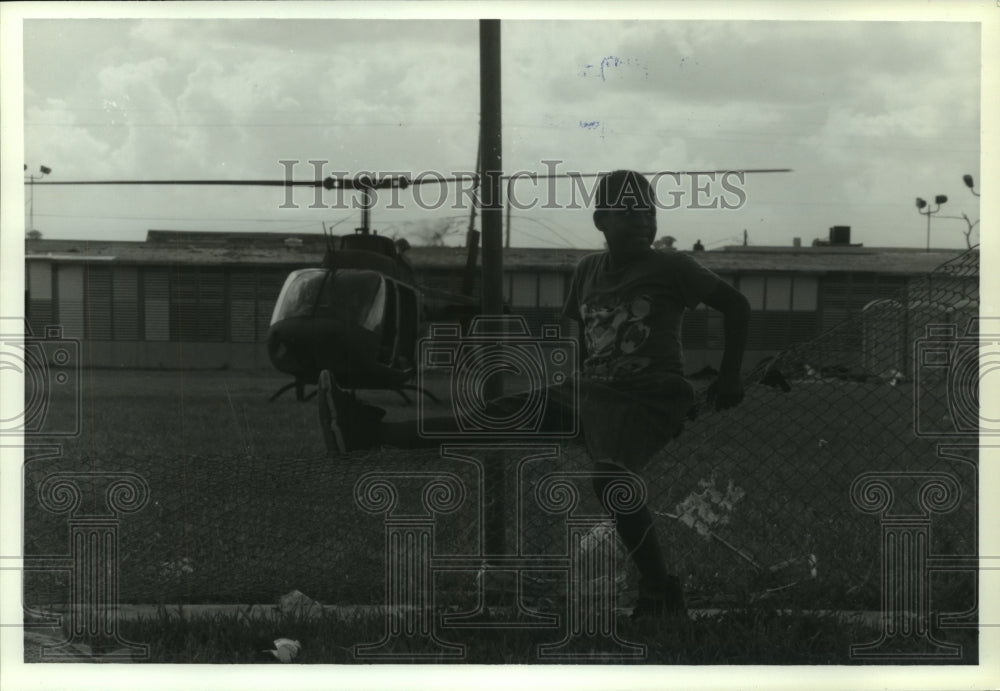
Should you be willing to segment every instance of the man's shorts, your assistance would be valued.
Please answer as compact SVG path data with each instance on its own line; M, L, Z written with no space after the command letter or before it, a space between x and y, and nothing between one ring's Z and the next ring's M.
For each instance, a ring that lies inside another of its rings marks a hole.
M694 390L690 383L679 375L660 375L654 379L648 378L628 383L598 381L580 377L575 382L543 388L545 407L537 437L566 436L566 430L576 429L594 462L609 462L637 472L671 440L679 435L694 404ZM530 393L525 392L506 396L490 402L497 415L510 415L523 408Z

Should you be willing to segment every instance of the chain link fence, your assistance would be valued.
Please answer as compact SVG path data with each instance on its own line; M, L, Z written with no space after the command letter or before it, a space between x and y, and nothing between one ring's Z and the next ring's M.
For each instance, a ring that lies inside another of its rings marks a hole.
M590 488L590 462L581 446L536 444L506 449L384 449L331 459L322 454L313 407L261 404L242 409L232 399L184 399L199 412L187 428L158 429L155 400L103 409L84 398L84 426L108 426L106 437L88 433L64 445L63 455L29 457L25 467L25 554L36 560L73 553L66 520L113 522L114 596L122 603L272 603L293 589L327 605L383 605L391 598L392 551L417 545L430 560L434 605L457 613L474 612L485 591L506 592L529 618L556 611L568 595L572 559L615 542ZM972 249L916 281L892 298L879 300L816 339L794 345L750 371L744 404L716 413L701 399L700 414L647 468L638 491L644 491L669 561L683 579L690 607L731 607L759 601L806 609L877 610L883 602L881 527L886 516L873 515L855 483L866 474L893 476L894 512L918 515L926 498L915 482L929 473L952 477L961 496L954 508L933 515L928 554L975 556L977 547L978 315L979 252ZM24 595L29 610L67 602L74 574L62 563L25 572ZM934 607L951 613L975 608L975 574L956 571L933 580ZM130 512L107 507L107 479L117 473L139 477L149 493ZM619 551L617 572L583 574L588 578L609 578L628 607L635 576ZM212 439L227 439L233 426L241 431L241 447L211 456ZM499 543L487 533L503 524L503 554L487 554ZM395 406L389 414L413 415L416 407ZM501 477L487 471L498 463L506 470ZM52 479L73 480L75 491Z

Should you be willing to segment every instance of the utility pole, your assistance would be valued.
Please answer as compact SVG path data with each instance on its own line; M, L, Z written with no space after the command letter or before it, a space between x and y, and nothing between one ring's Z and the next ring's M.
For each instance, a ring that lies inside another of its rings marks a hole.
M508 178L506 200L506 217L505 240L504 246L508 249L511 247L511 209L512 187L514 180L513 176L512 178Z
M475 229L476 201L474 197L470 204L470 215L466 238L466 266L462 286L462 294L470 296L474 293L475 272L478 259L480 239L480 232ZM476 175L480 176L480 185L481 183L482 142L483 140L481 130L477 144Z
M500 33L500 20L480 20L480 48L481 92L480 96L482 164L481 184L483 243L483 310L486 315L501 315L503 304L502 277L503 221L503 208L501 191L502 157Z
M939 212L942 204L946 203L948 199L946 195L937 195L934 199L935 208L933 208L923 199L918 197L916 200L916 206L919 213L927 217L926 244L925 251L930 252L930 241L931 215ZM928 210L924 211L925 207Z
M33 220L34 196L34 183L36 179L40 180L47 175L52 172L52 169L42 164L39 169L40 175L36 176L33 173L29 175L29 225L28 230L29 232L35 230ZM27 166L25 163L24 169L26 172Z
M483 262L482 285L482 301L483 313L488 316L501 316L503 311L502 271L503 207L501 193L502 153L501 122L501 81L500 20L480 20L480 64L481 168L480 175ZM506 553L506 498L507 488L505 459L502 453L486 453L484 473L484 547L486 555L502 555ZM495 371L483 381L483 394L486 401L503 396L504 384L502 371ZM503 587L492 593L485 582L492 577L484 574L483 588L487 601L502 597Z

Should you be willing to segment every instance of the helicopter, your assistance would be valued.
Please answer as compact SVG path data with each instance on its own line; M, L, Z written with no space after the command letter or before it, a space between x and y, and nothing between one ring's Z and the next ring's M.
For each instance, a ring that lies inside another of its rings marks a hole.
M337 237L327 234L325 255L321 267L293 270L287 277L276 301L266 341L269 358L275 368L294 377L294 381L280 388L269 400L273 401L293 386L299 401L309 400L317 392L305 393L306 385L316 384L323 369L331 371L340 385L347 389L383 389L397 391L408 403L407 390L419 391L436 401L434 394L409 383L417 373L415 352L425 324L432 320L465 323L479 311L479 301L471 297L477 232L470 227L465 294L455 294L418 285L412 266L404 255L407 245L373 231L369 225L374 190L410 185L405 177L325 179L324 188L362 190L361 224L354 233Z

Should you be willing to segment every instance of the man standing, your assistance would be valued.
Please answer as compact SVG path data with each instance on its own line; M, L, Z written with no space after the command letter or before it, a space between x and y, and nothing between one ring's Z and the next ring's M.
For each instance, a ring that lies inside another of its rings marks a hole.
M724 314L725 349L717 380L709 388L709 398L719 410L737 405L744 397L740 375L750 307L744 296L684 253L655 251L651 247L656 234L656 200L651 186L641 174L630 171L616 171L599 180L593 223L605 235L608 251L585 256L576 268L564 314L580 323L582 357L580 419L587 448L597 470L641 472L651 458L681 432L694 404L694 389L683 376L683 351L681 331L684 310L704 303ZM640 574L640 593L633 617L685 613L681 580L667 568L649 510L644 506L638 512L616 515L617 530ZM594 489L606 508L607 474L595 474Z

